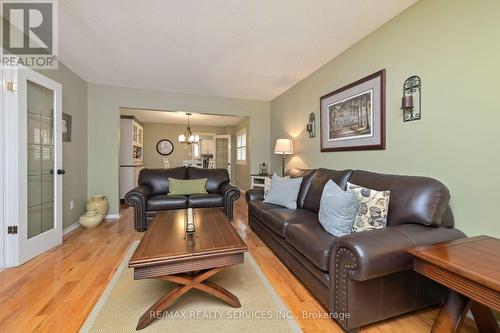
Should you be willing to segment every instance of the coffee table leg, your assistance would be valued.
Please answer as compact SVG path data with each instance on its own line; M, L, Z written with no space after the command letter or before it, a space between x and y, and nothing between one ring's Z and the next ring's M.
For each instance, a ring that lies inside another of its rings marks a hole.
M194 288L214 296L234 307L242 307L237 297L233 294L220 286L206 280L220 271L224 268L222 267L212 269L199 272L193 276L185 274L169 275L157 277L159 279L168 281L180 284L180 285L162 297L143 314L139 320L137 325L136 330L140 330L148 326L152 321L156 319L156 313L164 311L176 301L180 297L190 290Z
M471 300L470 305L472 314L473 314L476 324L478 328L480 333L499 333L500 329L496 320L491 310L487 307L477 302Z
M437 317L434 323L432 328L431 333L452 333L459 332L462 326L465 316L468 311L469 307L469 299L466 297L454 291L451 291L445 303L441 307Z
M193 288L190 286L179 286L174 289L165 295L152 305L140 318L136 327L136 330L140 330L144 328L150 324L156 317L155 313L159 311L164 311L168 307L172 305L178 298Z
M203 283L195 285L194 288L205 292L220 299L231 306L237 308L241 307L239 300L236 296L224 288L208 281L203 282Z

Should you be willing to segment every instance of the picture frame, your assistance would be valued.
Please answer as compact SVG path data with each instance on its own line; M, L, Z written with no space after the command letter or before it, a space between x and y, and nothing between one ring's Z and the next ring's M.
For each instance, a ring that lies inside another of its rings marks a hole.
M385 149L386 140L385 111L385 68L325 95L320 98L320 132L321 152L346 151Z
M72 116L68 114L64 113L62 113L62 141L65 142L71 142L72 122Z

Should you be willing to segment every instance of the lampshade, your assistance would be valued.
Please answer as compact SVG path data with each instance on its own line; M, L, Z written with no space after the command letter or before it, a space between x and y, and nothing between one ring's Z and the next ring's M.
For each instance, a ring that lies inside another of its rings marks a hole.
M275 154L292 154L294 153L293 148L293 143L291 139L287 139L279 138L281 139L277 139L274 151Z

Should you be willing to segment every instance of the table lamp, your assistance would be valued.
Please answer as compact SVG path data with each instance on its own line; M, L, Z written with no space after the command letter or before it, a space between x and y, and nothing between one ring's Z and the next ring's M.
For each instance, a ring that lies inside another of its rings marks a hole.
M285 155L289 155L294 153L293 148L293 143L291 139L278 138L276 142L274 152L275 154L282 155L282 177L284 177L285 173Z

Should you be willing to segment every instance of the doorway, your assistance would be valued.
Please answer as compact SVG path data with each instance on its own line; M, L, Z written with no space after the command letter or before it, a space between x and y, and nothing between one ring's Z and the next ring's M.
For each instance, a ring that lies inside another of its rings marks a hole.
M215 149L215 157L214 155L215 163L215 167L218 168L227 169L229 174L229 178L232 179L231 154L231 135L214 135Z
M232 182L236 179L234 138L237 127L246 120L246 117L231 115L220 115L189 112L189 121L186 112L161 110L141 109L121 107L120 112L121 117L132 117L142 124L144 129L143 152L143 164L145 168L157 168L189 166L204 168L214 167L226 169ZM184 136L188 127L193 135L198 137L199 141L190 143L182 142L179 137Z

